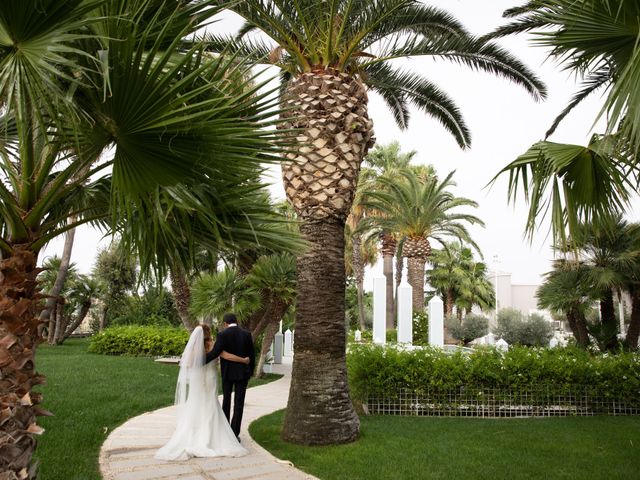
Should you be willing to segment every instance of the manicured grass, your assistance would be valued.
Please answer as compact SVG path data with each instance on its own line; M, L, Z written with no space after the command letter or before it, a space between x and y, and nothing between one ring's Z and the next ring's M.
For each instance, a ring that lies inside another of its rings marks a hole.
M128 419L142 413L172 404L178 370L177 366L157 363L150 358L105 356L87 353L88 340L70 339L63 346L53 347L46 345L40 346L36 354L36 368L47 377L47 383L41 390L44 395L44 407L54 413L54 417L40 418L39 422L46 430L38 443L36 457L40 462L40 480L97 480L101 478L98 467L98 458L100 447L112 430ZM281 375L272 375L261 383L276 380ZM252 380L250 387L258 384Z
M328 447L298 447L280 441L283 410L253 422L249 429L253 438L278 458L290 460L297 467L323 480L448 479L635 479L640 478L640 417L583 417L512 419L485 419L369 416L361 417L361 439L353 444Z

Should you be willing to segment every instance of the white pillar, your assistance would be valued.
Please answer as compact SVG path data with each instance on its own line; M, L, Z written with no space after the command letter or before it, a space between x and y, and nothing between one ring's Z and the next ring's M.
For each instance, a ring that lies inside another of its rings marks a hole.
M398 325L398 332L397 339L398 343L412 344L412 288L408 283L406 277L406 265L403 264L402 280L397 291L397 303Z
M275 364L281 364L283 355L283 335L281 332L277 332L274 337L274 341L273 356Z
M374 277L373 304L373 337L374 343L384 345L386 341L386 277Z
M361 331L358 328L355 332L354 336L354 340L359 343L362 339Z
M283 353L285 357L291 357L293 353L292 342L292 333L290 329L287 329L284 334L284 351Z
M428 303L429 340L430 345L442 347L444 344L444 309L443 302L438 296L434 296Z
M625 334L624 327L625 329L624 314L624 307L623 302L621 294L619 297L619 322L620 334L623 335Z

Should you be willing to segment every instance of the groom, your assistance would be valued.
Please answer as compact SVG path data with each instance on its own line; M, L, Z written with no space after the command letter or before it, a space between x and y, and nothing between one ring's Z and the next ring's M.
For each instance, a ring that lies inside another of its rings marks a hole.
M216 358L224 351L243 357L249 357L250 361L248 365L247 364L228 361L223 358L220 359L223 394L223 401L222 408L226 417L230 420L231 392L235 390L233 417L230 422L231 427L236 436L239 436L244 406L244 402L247 385L255 366L255 353L251 333L238 326L236 315L232 313L228 313L223 316L224 330L218 333L213 347L206 357L206 364Z

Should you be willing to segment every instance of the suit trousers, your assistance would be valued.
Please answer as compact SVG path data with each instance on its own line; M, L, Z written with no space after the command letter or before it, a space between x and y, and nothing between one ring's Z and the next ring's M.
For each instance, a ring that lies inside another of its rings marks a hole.
M248 379L240 380L234 380L222 379L223 399L222 408L227 420L230 420L231 427L236 436L239 436L243 413L246 390L248 383ZM233 416L230 418L231 396L235 390Z

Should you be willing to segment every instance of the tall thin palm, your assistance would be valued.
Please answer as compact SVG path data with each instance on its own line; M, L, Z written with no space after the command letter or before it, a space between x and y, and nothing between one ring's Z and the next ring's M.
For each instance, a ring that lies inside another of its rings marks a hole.
M458 239L478 248L470 236L465 224L485 225L479 218L471 214L455 211L461 207L477 207L477 203L468 199L454 196L448 189L456 184L452 181L453 171L442 182L434 177L422 179L410 170L402 172L402 181L383 178L379 181L385 186L385 191L371 191L364 202L368 207L385 214L370 218L369 222L386 230L396 232L406 238L403 247L403 255L408 258L408 281L412 287L413 309L417 312L424 311L424 298L425 264L431 253L430 239L444 245L448 237Z
M361 200L368 190L378 190L384 187L377 180L381 177L393 178L398 176L403 169L409 168L411 160L416 156L417 151L402 152L398 141L385 145L376 145L364 159L363 168L361 169L352 214L358 208L363 212L358 222L367 214L376 214L372 212L366 213L361 204ZM393 260L398 243L394 232L378 231L380 239L380 249L383 259L383 274L386 280L386 310L385 315L387 328L392 329L394 325L395 308L394 295Z

